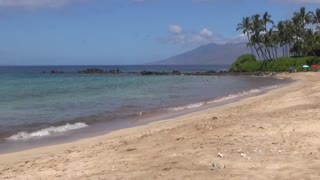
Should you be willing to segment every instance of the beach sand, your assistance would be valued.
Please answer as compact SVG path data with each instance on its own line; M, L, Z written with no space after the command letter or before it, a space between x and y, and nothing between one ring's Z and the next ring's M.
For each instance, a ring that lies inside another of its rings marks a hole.
M299 80L280 89L273 90L265 94L245 99L234 103L189 114L183 116L138 127L116 131L102 136L80 140L76 142L51 146L14 153L0 155L0 179L107 179L214 179L309 179L320 179L320 73L306 73L284 74L279 76L292 78ZM214 162L220 163L221 169L216 170L211 168ZM222 157L218 158L218 152Z

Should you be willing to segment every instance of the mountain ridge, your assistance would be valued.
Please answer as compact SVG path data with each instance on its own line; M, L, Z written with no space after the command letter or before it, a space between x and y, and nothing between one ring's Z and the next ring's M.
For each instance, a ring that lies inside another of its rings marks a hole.
M203 45L202 45L192 50L187 51L181 54L176 55L169 58L151 63L154 65L192 65L197 64L201 65L212 64L231 65L230 64L237 59L237 57L245 53L250 53L250 49L247 47L246 43L234 43L220 44L211 43Z

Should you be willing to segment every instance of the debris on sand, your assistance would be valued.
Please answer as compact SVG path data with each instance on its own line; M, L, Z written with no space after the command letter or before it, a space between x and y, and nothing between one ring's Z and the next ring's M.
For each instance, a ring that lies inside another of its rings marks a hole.
M218 153L217 156L220 158L224 158L226 156L222 153Z
M213 164L212 162L212 166L211 170L217 170L225 168L225 166L217 162L214 162Z

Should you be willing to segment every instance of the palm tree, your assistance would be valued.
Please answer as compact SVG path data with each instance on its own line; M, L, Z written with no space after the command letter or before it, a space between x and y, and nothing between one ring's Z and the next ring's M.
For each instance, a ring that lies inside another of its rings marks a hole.
M280 36L279 35L279 31L275 30L273 32L272 30L271 39L271 40L273 44L272 43L272 48L273 58L278 58L278 49L279 45L281 42Z
M259 43L259 40L255 37L257 36L252 35L250 38L250 42L253 47L254 47L259 59L261 60L261 59L258 47L255 45Z
M282 55L285 56L293 55L296 56L308 55L311 53L315 54L315 50L320 47L320 8L316 9L315 12L307 12L305 7L301 7L298 11L294 12L293 16L290 20L280 21L275 25L271 18L271 16L267 11L261 16L260 14L256 14L250 17L243 17L242 22L237 25L237 31L242 29L242 33L246 35L248 39L247 45L250 46L251 52L253 55L253 48L255 49L256 53L260 60L268 60L273 59L278 57L278 48L280 47L282 50ZM315 24L317 28L311 28L310 24ZM271 27L268 25L272 25Z
M313 14L312 12L313 17L312 18L312 23L317 25L317 29L319 30L320 28L319 24L320 26L320 10L318 7Z
M270 51L270 47L271 48L273 44L272 39L272 31L273 31L271 28L270 30L266 32L263 36L264 43L263 41L263 43L265 47L265 54L269 55L268 56L268 60L271 60L272 59Z
M250 17L244 17L242 20L242 22L238 24L236 29L237 31L242 30L242 33L247 36L248 41L247 46L249 46L252 54L254 54L252 48L252 46L250 42L250 33L251 25L251 21Z
M265 31L267 30L267 24L270 23L273 25L274 25L274 21L272 20L271 19L271 15L267 12L265 12L262 17L262 21L264 25Z
M292 20L294 27L294 37L295 41L294 48L290 51L292 52L296 53L294 54L300 56L304 54L302 50L299 48L302 48L303 41L303 37L306 31L305 26L310 23L312 22L312 16L313 18L312 12L306 12L306 11L305 7L301 7L299 11L298 12L294 12L294 17L293 15Z
M308 31L307 29L304 35L304 40L302 45L301 46L303 55L307 56L310 53L312 53L313 56L314 54L315 56L314 51L316 47L316 42L315 35L312 29L308 29Z
M262 32L265 32L264 24L262 20L261 19L259 14L256 14L251 17L252 21L252 25L251 28L253 40L252 42L259 53L260 50L262 56L264 60L266 60L268 59L262 47L263 43L262 35L261 37ZM257 48L256 46L257 44Z
M284 47L286 43L285 34L285 25L283 21L279 21L276 27L277 27L278 32L277 36L278 34L278 42L282 51L283 56L285 55L285 51Z
M289 56L290 50L290 49L293 45L295 36L294 25L292 21L288 20L287 19L284 23L285 27L284 31L285 33L285 42L286 56Z

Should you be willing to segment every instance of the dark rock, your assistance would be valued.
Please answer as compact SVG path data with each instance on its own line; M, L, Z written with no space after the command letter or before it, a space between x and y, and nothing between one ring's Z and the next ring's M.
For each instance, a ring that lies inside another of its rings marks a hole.
M142 75L169 75L169 73L168 72L164 72L150 71L143 71L139 73Z
M112 69L114 70L109 70L109 72L107 73L113 74L117 74L121 73L119 69Z
M62 71L52 70L51 69L50 74L63 74L65 72Z
M172 73L174 75L181 75L181 72L176 70L173 70Z
M108 72L105 71L100 69L94 68L90 68L92 69L88 69L79 71L80 74L104 74Z
M207 74L213 74L218 73L216 71L212 70L204 72Z
M143 71L139 74L144 75L153 75L153 72L149 71Z

